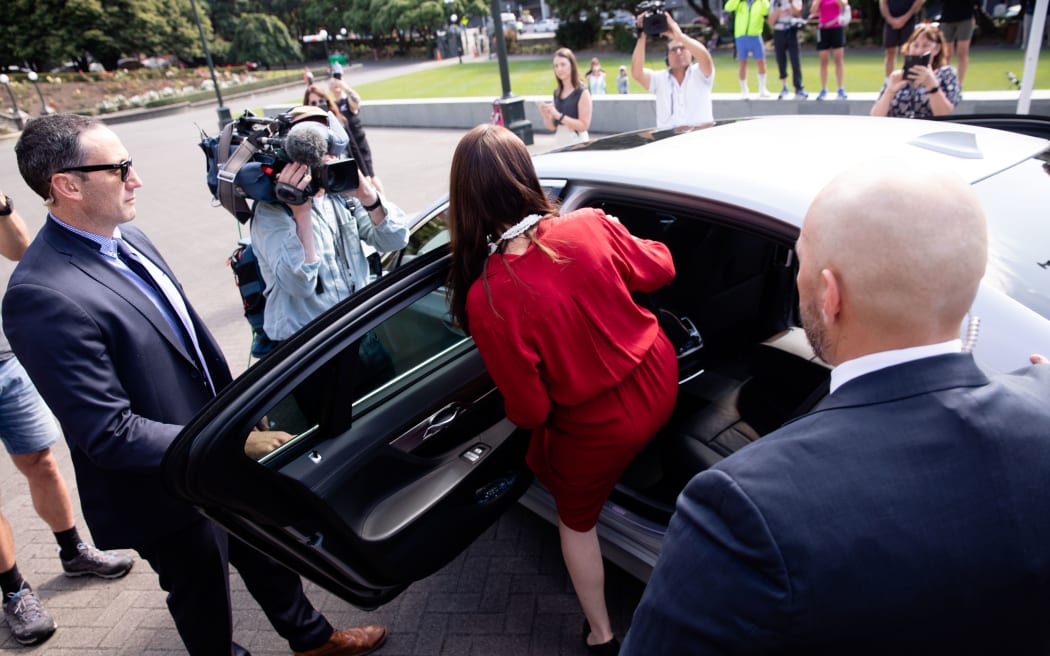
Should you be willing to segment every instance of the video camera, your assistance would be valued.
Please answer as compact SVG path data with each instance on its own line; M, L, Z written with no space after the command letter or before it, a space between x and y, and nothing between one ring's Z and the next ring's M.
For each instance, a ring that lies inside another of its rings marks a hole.
M636 15L643 15L643 30L645 34L651 37L659 36L668 30L667 14L664 0L646 0L636 5Z
M324 163L325 154L338 155L345 151L346 143L334 138L329 125L286 113L273 118L255 116L246 110L238 119L226 125L218 137L211 137L201 131L200 146L205 155L207 167L206 180L213 197L242 223L246 223L253 213L246 200L302 205L322 188L334 194L356 190L359 181L356 163L352 158ZM286 165L294 161L311 166L311 182L304 190L275 180Z

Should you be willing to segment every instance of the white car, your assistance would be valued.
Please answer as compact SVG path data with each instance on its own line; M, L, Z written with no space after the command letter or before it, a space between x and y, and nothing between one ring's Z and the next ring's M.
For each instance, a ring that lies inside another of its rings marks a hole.
M644 581L656 559L677 494L691 477L811 407L825 395L829 369L814 357L799 325L795 244L805 211L820 188L845 167L883 159L954 172L971 182L986 206L991 237L989 267L972 312L981 319L974 356L989 370L1011 370L1025 365L1030 352L1050 353L1050 142L1043 138L949 122L842 116L788 116L735 120L692 131L641 131L618 135L535 157L535 168L564 211L591 205L616 215L635 235L666 241L676 262L677 278L669 287L638 299L666 319L665 328L679 347L681 378L675 416L630 467L604 508L598 527L605 555ZM366 608L381 605L452 559L516 501L554 521L551 495L534 481L523 460L530 434L511 425L473 342L449 321L444 288L450 260L444 199L420 217L409 246L387 261L388 274L316 320L236 380L186 428L165 457L165 475L170 485L226 528L349 602ZM262 419L296 437L257 463L245 456L242 437ZM319 411L304 410L299 401L308 388ZM1033 121L1035 131L1046 133L1049 122Z
M560 21L555 18L548 18L539 20L525 27L525 32L542 33L552 33L557 31Z

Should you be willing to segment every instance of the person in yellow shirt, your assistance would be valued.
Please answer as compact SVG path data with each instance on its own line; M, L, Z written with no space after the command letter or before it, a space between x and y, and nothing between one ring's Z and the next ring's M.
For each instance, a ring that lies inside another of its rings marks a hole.
M742 98L747 99L749 95L747 80L747 62L749 57L755 58L758 74L758 89L760 98L767 98L771 96L766 86L767 71L762 36L765 18L770 10L770 0L729 0L723 9L727 12L735 12L734 33L737 58L739 62L739 76Z

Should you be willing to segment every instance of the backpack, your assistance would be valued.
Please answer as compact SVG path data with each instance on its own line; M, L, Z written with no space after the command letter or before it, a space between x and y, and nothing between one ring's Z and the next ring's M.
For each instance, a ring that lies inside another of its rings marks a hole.
M242 239L227 261L234 275L234 280L240 293L244 310L244 314L252 329L251 355L256 358L261 358L269 353L276 345L266 334L263 327L264 321L265 300L264 291L265 287L260 268L249 239Z

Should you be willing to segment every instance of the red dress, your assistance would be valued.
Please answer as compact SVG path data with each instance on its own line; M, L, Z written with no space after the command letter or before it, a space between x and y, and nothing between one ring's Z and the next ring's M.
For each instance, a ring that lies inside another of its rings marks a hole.
M485 273L469 290L466 307L471 332L492 378L504 396L508 418L518 426L534 429L527 458L529 466L554 496L562 522L576 531L587 531L595 525L602 505L628 464L669 418L677 395L677 362L674 350L651 313L633 302L631 291L653 291L667 285L674 277L673 260L663 243L633 238L621 224L608 220L601 210L583 209L567 215L539 222L538 238L558 254L557 262L531 244L523 255L490 255Z

